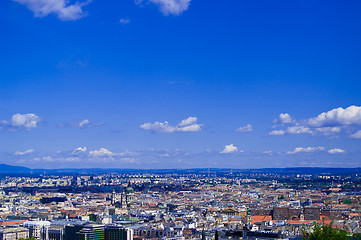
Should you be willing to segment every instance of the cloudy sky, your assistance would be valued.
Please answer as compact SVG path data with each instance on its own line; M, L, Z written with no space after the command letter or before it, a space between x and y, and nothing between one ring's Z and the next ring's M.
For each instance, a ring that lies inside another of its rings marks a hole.
M211 0L125 0L119 1L79 0L2 0L0 7L0 163L40 168L93 167L128 168L185 168L208 167L244 168L317 166L328 167L361 167L361 2L357 0L343 1L324 0L316 1L294 0L232 0L224 2Z

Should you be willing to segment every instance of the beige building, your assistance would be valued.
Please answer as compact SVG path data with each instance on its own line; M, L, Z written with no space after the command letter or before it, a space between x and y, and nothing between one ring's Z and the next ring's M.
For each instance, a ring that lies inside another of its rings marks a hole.
M21 227L16 227L18 228L10 228L0 229L0 240L17 240L21 238L25 239L28 238L29 238L29 230L25 228Z

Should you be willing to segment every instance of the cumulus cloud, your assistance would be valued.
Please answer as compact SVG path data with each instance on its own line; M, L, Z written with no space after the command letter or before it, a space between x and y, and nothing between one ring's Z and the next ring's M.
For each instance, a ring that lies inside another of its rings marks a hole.
M238 148L232 144L228 145L226 145L223 151L219 152L223 154L238 152Z
M302 134L307 133L311 134L313 133L311 129L303 126L290 126L292 127L289 127L285 130L274 130L268 133L268 135L285 135L286 133L291 134Z
M85 147L79 147L71 151L67 150L62 151L60 150L55 152L51 154L47 153L48 154L37 153L34 157L34 154L29 154L25 156L25 152L31 152L27 151L16 153L17 155L21 156L21 159L16 161L16 163L21 164L34 164L38 167L42 168L45 166L60 167L58 166L69 167L68 163L71 162L75 164L70 167L76 167L80 168L84 167L114 167L114 164L125 163L134 163L138 164L136 159L138 152L129 152L127 151L119 153L115 153L105 148L96 149L87 153L88 149ZM147 157L150 155L143 154ZM121 167L120 164L116 166Z
M79 147L74 150L73 150L72 154L78 154L86 152L87 149L84 145L83 149L82 147Z
M344 109L340 107L320 114L316 117L308 119L307 123L311 126L319 127L326 126L335 126L356 125L361 125L361 107L355 106L351 106L345 109Z
M94 157L110 157L114 156L114 153L110 151L109 150L104 148L100 148L99 150L94 150L89 152L89 156Z
M16 151L14 154L18 156L20 156L30 154L34 152L36 150L32 149L27 149L29 150L21 151Z
M350 135L351 138L360 139L361 139L361 130L358 131Z
M281 113L279 116L279 118L274 120L273 122L275 123L288 124L294 122L294 121L290 114L286 113Z
M153 123L145 123L140 126L141 129L145 130L149 130L153 132L167 133L180 132L196 132L201 131L201 126L202 128L203 124L198 124L197 122L197 118L195 117L187 117L189 118L183 120L178 124L175 126L170 125L167 121L163 122L159 122L157 121Z
M13 115L10 121L4 120L0 121L0 130L5 129L13 131L24 129L29 131L30 130L37 127L38 123L42 122L40 117L36 115L31 113L27 114L22 114L18 113Z
M34 128L36 128L41 119L37 115L33 114L22 114L18 113L18 114L13 115L11 121L11 126L15 127L24 128L28 130Z
M290 134L310 134L315 136L319 135L335 137L343 130L351 131L356 128L361 126L361 107L357 106L351 106L344 109L340 107L331 110L327 112L324 112L315 117L310 118L301 120L294 120L288 113L280 114L279 118L273 122L278 123L282 124L274 127L283 127L285 123L294 125L281 130L272 131L269 135L285 135L282 132ZM352 138L357 138L358 135L355 133L349 136Z
M336 148L328 150L328 153L332 154L336 154L345 153L345 150Z
M283 130L274 130L270 132L269 131L268 135L284 135L285 133L285 131Z
M250 124L245 125L247 126L240 127L237 129L235 130L238 132L253 132L254 130L253 126Z
M50 14L55 14L59 19L64 21L77 20L87 15L82 8L91 2L90 0L83 2L78 1L73 4L69 4L70 1L66 0L12 0L26 6L30 10L33 12L35 17L44 17Z
M183 12L187 10L190 4L191 0L136 0L136 4L140 4L144 2L149 2L157 5L159 9L163 14L167 16L170 15L179 15Z
M287 133L292 134L303 134L305 133L312 134L312 130L310 128L302 126L291 126L293 127L288 127L287 129Z
M197 122L197 118L195 117L188 117L188 118L181 121L181 123L177 124L182 127L185 126L191 125Z
M298 147L296 148L292 151L289 151L286 153L291 154L304 153L316 152L320 151L324 151L326 149L323 147L308 147L304 148L302 147Z

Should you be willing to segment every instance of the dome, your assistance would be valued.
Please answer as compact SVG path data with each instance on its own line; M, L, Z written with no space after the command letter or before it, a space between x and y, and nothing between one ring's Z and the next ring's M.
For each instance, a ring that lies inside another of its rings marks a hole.
M134 189L131 187L127 187L125 191L128 193L134 192Z

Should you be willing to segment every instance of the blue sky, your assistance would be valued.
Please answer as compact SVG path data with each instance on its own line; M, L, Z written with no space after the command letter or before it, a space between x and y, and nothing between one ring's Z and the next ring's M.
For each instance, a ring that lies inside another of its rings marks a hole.
M128 168L184 168L207 167L246 168L307 166L336 167L361 167L361 2L357 1L294 1L232 0L227 2L190 0L69 1L59 0L5 0L0 3L0 163L40 168L95 167Z

